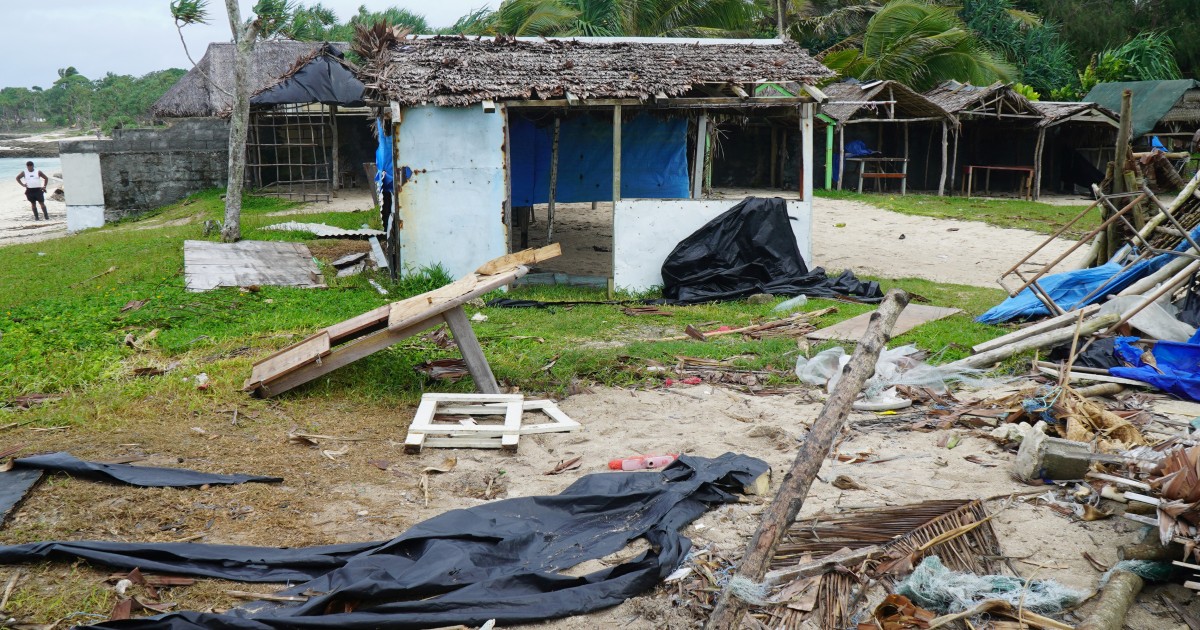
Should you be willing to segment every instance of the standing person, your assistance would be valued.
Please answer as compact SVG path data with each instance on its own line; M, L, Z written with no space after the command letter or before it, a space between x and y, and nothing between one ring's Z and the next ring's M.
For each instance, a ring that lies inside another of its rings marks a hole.
M49 220L48 211L44 201L45 189L49 182L49 178L41 171L35 169L34 162L28 161L26 165L26 170L20 172L15 180L26 188L26 199L31 203L35 221L39 220L38 211L39 203L46 220Z

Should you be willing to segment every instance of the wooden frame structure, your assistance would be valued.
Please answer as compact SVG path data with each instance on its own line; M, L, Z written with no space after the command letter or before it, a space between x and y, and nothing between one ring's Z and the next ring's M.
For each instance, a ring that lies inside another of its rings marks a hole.
M550 400L525 400L521 394L451 394L425 394L409 427L405 442L405 453L419 453L423 447L440 448L498 448L512 452L517 450L520 435L575 431L583 426L565 414ZM523 424L524 412L541 412L551 421L538 424ZM503 416L502 424L480 424L474 420L475 416ZM452 423L439 423L439 412L448 415L466 417Z
M447 286L371 310L354 318L326 328L255 363L243 389L261 396L274 396L325 375L335 370L443 323L448 326L478 390L486 394L499 394L499 388L463 308L463 304L501 287L509 285L528 272L527 264L558 255L561 250L557 244L545 248L511 254L489 262L478 270Z

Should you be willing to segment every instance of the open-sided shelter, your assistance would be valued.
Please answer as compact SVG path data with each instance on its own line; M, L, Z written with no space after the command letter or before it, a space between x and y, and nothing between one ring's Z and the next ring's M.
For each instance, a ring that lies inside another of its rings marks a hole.
M1182 148L1200 126L1200 82L1192 79L1163 81L1110 82L1098 84L1091 89L1084 100L1095 103L1112 111L1120 111L1124 90L1132 91L1132 138L1137 139L1146 136L1159 136L1164 142L1169 138L1173 138L1179 146L1170 148Z
M394 220L387 227L402 269L414 269L439 264L456 277L509 250L514 207L565 202L613 202L613 282L621 288L647 288L655 283L660 265L677 242L733 204L701 198L712 142L708 122L717 117L757 119L773 114L791 116L802 143L801 155L812 155L813 120L821 92L809 87L797 95L756 96L759 85L790 82L807 86L833 74L795 44L772 40L691 40L648 38L538 39L404 38L386 43L362 69L369 99L376 101L389 125L397 184ZM788 206L801 253L811 257L811 173L800 178L801 200Z
M1043 148L1034 181L1034 191L1041 191L1045 185L1055 192L1072 194L1078 188L1088 192L1091 185L1104 180L1104 166L1113 158L1119 121L1118 114L1093 102L1061 102L1033 101L1031 105L1044 116L1038 123L1039 131L1043 138Z
M931 176L936 176L938 195L944 194L947 179L949 134L957 130L958 120L941 106L903 84L895 81L862 82L850 80L823 86L822 91L830 98L822 108L822 119L827 130L826 138L825 165L827 188L831 179L837 179L838 190L843 189L847 176L847 161L853 164L860 190L864 179L899 180L902 192L911 182L920 181L926 190ZM847 137L870 150L869 154L847 154ZM914 148L923 158L912 163L910 157ZM836 147L832 144L835 130L837 136ZM915 142L912 136L914 127L917 131Z

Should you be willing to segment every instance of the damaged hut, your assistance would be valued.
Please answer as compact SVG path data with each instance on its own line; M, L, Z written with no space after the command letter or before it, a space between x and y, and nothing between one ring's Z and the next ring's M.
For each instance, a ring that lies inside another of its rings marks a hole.
M151 111L170 125L165 129L122 129L114 131L112 140L68 140L60 143L64 175L71 183L66 192L69 230L93 227L182 199L193 192L224 185L227 180L229 116L233 93L235 52L232 43L213 43L199 62L156 102ZM363 88L337 46L320 43L269 40L256 43L250 70L253 109L247 156L247 178L250 189L284 193L300 192L299 199L327 198L338 185L350 186L366 180L361 165L372 160L374 144L365 110L360 108Z
M1079 109L1060 103L1037 103L1026 98L1007 85L998 83L983 87L948 81L924 94L960 120L959 132L953 135L950 153L952 187L961 187L963 194L970 196L977 191L990 192L993 177L1007 190L1014 191L1022 198L1039 199L1048 160L1056 164L1053 185L1057 186L1064 170L1084 171L1071 179L1090 182L1094 172L1081 166L1084 160L1096 169L1102 158L1100 147L1112 147L1116 134L1116 115L1110 111L1085 103L1075 104ZM1064 125L1070 125L1070 133L1063 133Z
M862 82L851 80L822 87L829 100L822 108L822 119L827 130L824 164L827 186L830 180L836 180L838 189L843 189L848 167L855 174L850 180L862 192L865 179L877 185L894 180L902 194L917 181L921 189L929 190L935 184L939 195L944 194L949 170L949 134L957 131L958 120L941 106L901 83L894 81ZM837 136L836 147L833 138L835 132ZM912 160L914 154L921 159Z
M775 40L604 39L470 39L445 37L393 39L376 44L377 54L362 68L370 100L378 102L389 126L396 174L395 220L385 226L402 270L439 264L456 277L520 245L532 208L545 208L547 241L554 239L556 205L604 202L614 208L603 230L611 257L601 272L620 288L643 289L661 283L658 269L675 244L733 204L704 197L704 181L714 175L715 126L728 138L736 137L751 122L787 126L800 145L799 155L812 155L813 121L822 92L808 86L833 74L796 45ZM811 251L811 163L796 167L798 198L788 206L800 251L808 259ZM790 82L803 86L797 94L760 95L760 86Z

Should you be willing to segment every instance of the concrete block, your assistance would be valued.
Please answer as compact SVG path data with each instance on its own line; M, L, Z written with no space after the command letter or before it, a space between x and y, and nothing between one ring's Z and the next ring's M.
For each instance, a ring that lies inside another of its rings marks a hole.
M1014 473L1023 480L1032 482L1044 479L1059 480L1082 479L1089 469L1092 461L1092 455L1089 444L1051 437L1044 433L1045 424L1040 422L1025 435L1013 466Z

